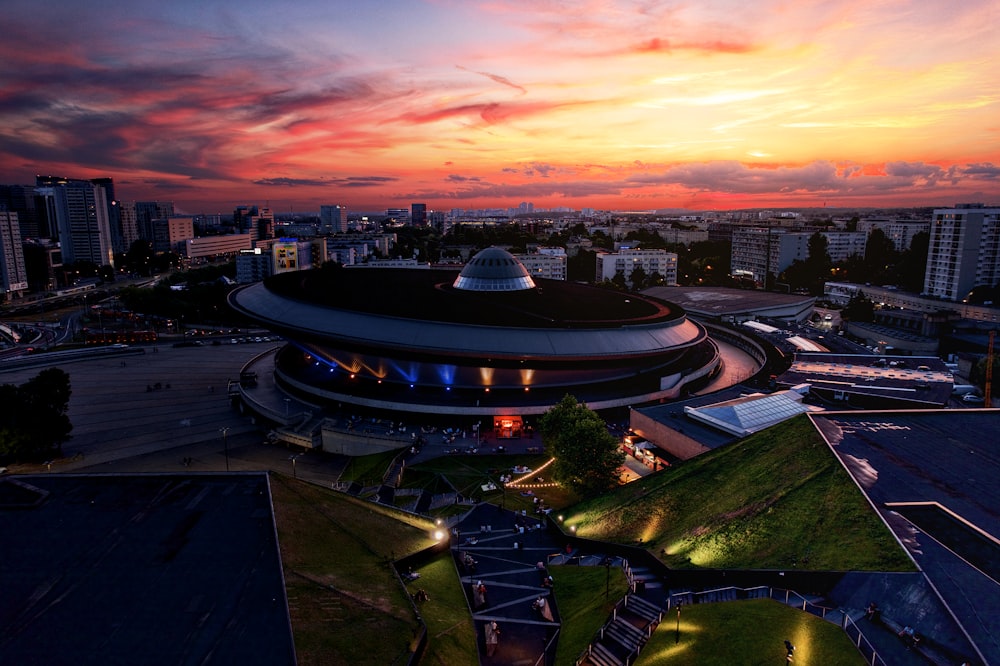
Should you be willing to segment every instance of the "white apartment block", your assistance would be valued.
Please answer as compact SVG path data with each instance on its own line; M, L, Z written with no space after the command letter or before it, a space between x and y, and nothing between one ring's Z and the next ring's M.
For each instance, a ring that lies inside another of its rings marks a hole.
M596 261L595 281L599 282L612 279L617 272L621 271L625 277L626 281L631 282L632 271L641 266L648 277L655 273L663 277L664 285L677 286L677 269L678 255L661 249L634 249L622 248L617 253L597 252Z
M893 242L896 251L903 252L909 248L915 235L921 232L928 232L930 228L930 221L924 220L900 220L889 218L866 218L858 221L857 231L869 234L875 229L880 229L889 240Z
M543 248L539 248L539 253L512 255L522 263L532 278L540 278L566 281L567 277L567 259L564 249L561 254L548 252L542 253Z
M950 209L935 209L932 215L927 265L924 283L924 293L946 300L957 301L963 299L973 287L984 285L995 286L1000 280L1000 207L985 207L981 204L962 204Z
M867 243L867 233L862 231L826 231L821 233L827 240L828 245L827 251L831 261L835 263L842 262L852 256L864 257ZM794 235L805 236L806 253L803 259L808 258L808 240L812 233L802 233Z
M236 281L240 284L247 284L261 281L273 274L273 262L271 253L265 252L258 248L250 250L241 250L236 259Z
M242 250L252 249L253 245L251 234L250 233L236 234L195 238L184 241L184 256L189 259L194 259L235 256Z
M809 256L809 240L815 232L790 232L783 228L740 225L733 228L731 266L731 275L750 278L757 282L764 283L768 273L777 276L797 260L807 260ZM864 256L867 234L863 232L824 231L820 233L827 239L827 252L832 262L841 262L853 255Z
M359 254L358 249L354 246L346 246L339 245L331 247L327 247L328 260L345 266L349 266L358 263Z
M408 259L395 259L373 260L363 263L358 263L344 266L347 268L395 268L418 269L430 269L431 265L426 262L420 262L415 259L412 258Z
M8 301L14 295L19 295L28 289L27 272L24 259L18 213L0 211L0 284Z

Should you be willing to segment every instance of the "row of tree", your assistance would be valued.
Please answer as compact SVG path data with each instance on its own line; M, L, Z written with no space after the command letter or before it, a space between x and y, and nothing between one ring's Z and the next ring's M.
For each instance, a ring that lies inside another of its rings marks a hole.
M905 291L922 292L929 244L929 234L925 232L915 234L909 247L903 251L897 251L893 242L879 229L874 229L869 233L864 256L852 256L838 263L832 262L828 252L828 241L822 233L816 232L809 238L807 259L795 261L777 276L769 276L768 289L781 282L793 290L803 289L814 295L822 295L824 283L831 280L857 283L886 284L896 285Z
M71 391L69 374L58 368L48 368L20 386L9 384L0 385L0 461L13 462L42 461L62 452L62 444L69 439L72 427L67 413Z

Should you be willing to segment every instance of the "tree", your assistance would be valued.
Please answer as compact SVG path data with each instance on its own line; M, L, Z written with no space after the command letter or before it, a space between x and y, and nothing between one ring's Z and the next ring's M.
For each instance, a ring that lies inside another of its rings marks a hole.
M62 444L69 438L72 427L67 414L71 391L69 375L59 367L44 370L19 388L19 399L23 406L26 419L32 424L35 441L40 450L56 448L61 453Z
M640 265L636 265L630 274L629 281L631 284L631 290L635 292L639 292L647 287L649 282L649 277L644 268Z
M912 237L909 248L902 253L899 259L897 283L902 289L916 293L923 292L930 237L927 232L919 232Z
M885 235L881 229L876 228L870 232L866 245L864 261L867 272L863 281L878 284L892 283L896 282L892 269L897 259L897 253L893 241Z
M543 414L540 420L540 429L547 451L554 459L553 472L556 479L583 494L601 493L615 487L619 479L619 470L626 457L609 431L603 419L571 395L566 395L560 402Z
M62 444L69 439L72 426L67 415L69 399L71 392L69 375L59 368L48 368L21 386L5 385L0 386L0 457L16 460L45 458L55 451L61 452Z
M852 296L849 302L841 311L841 316L842 320L853 322L872 322L874 319L874 303L861 291Z
M567 279L571 281L581 281L590 283L595 280L596 264L596 252L588 250L581 249L576 256L571 256L567 258Z

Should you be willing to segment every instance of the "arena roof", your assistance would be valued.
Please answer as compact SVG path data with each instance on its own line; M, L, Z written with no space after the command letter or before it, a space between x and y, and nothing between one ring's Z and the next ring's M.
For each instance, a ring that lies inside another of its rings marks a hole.
M403 268L379 268L360 270L326 268L318 270L285 273L270 277L263 284L279 296L320 307L423 321L493 326L539 328L587 328L626 324L659 323L684 318L684 311L667 302L654 298L565 281L538 279L535 289L507 291L467 291L453 288L459 269L410 270Z
M459 291L451 287L455 271L388 269L360 270L325 270L283 274L233 292L229 298L233 307L262 322L270 329L291 337L318 341L332 340L446 356L469 354L508 358L617 358L660 353L705 341L706 331L685 317L683 310L653 298L553 280L540 280L538 289L504 292Z
M469 260L454 283L455 289L475 291L511 291L532 289L536 286L526 268L510 253L499 248L491 247L479 252Z

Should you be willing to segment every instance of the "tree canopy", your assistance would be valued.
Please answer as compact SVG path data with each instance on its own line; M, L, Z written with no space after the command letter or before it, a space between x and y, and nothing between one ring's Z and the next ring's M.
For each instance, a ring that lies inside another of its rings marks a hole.
M11 460L40 460L61 449L63 442L69 439L72 426L67 415L68 405L71 392L69 374L58 368L48 368L19 387L11 384L0 385L0 459Z
M553 471L556 480L583 494L601 493L615 487L619 480L619 470L625 459L624 453L600 416L570 395L566 395L559 403L548 410L540 419L540 430L548 453L554 458Z

